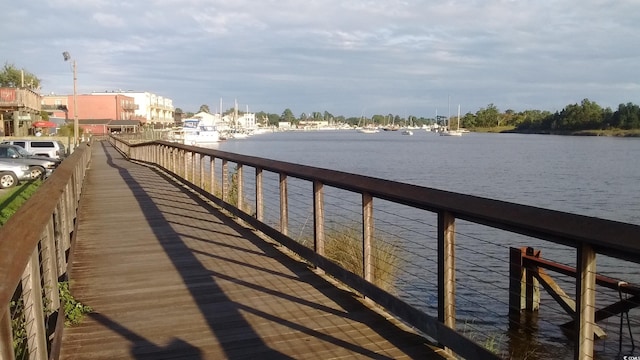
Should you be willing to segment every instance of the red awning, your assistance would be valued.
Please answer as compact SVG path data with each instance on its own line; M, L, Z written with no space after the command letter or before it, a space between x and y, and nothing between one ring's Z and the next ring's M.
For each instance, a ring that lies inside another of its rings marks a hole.
M56 128L57 126L57 124L53 122L47 121L35 121L32 126L38 128L45 128L43 127L52 128Z

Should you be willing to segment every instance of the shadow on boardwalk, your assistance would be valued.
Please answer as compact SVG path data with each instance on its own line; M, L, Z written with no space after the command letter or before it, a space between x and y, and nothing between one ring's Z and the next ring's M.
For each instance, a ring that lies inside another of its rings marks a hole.
M66 359L179 359L309 358L318 359L348 357L386 359L411 358L441 358L423 338L394 324L379 313L368 308L352 293L338 288L300 262L294 261L248 229L241 226L157 170L128 162L106 142L94 144L92 162L83 191L71 274L74 296L95 310L79 327L65 329L61 358Z

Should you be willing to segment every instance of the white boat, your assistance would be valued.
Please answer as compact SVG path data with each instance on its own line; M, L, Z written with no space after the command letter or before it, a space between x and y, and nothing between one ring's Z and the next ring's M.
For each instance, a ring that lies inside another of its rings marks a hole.
M358 132L367 134L378 133L379 131L379 129L375 128L367 127L365 128L358 128L357 130Z
M204 124L200 119L196 118L183 119L183 126L180 128L172 130L169 135L169 140L187 145L191 145L196 146L216 143L220 141L220 134L216 127L217 126Z
M238 129L232 129L226 134L230 137L228 138L237 139L246 139L248 136L249 138L249 133L246 132Z
M450 129L450 125L448 122L446 129L446 130L440 132L441 137L442 136L462 136L463 132L464 131L459 130L460 128L460 105L458 105L457 128L457 130L452 130Z
M402 131L402 135L413 135L413 131L409 129L406 129Z

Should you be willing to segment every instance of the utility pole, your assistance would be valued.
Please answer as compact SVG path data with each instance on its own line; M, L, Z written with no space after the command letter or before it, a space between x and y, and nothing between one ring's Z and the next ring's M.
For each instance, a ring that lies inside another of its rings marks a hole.
M77 66L76 61L74 58L72 61L73 77L73 97L74 119L74 148L79 145L79 126L77 106ZM72 60L70 54L66 50L63 54L64 61Z

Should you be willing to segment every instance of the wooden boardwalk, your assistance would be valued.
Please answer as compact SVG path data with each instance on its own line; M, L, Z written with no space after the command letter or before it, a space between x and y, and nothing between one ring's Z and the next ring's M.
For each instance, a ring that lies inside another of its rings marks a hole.
M411 358L433 359L444 357L426 341L366 306L350 292L340 289L302 264L290 258L252 232L232 221L156 170L128 162L107 143L93 144L93 158L81 200L71 276L74 297L95 310L78 326L64 329L61 359L332 359L355 358L394 359Z

